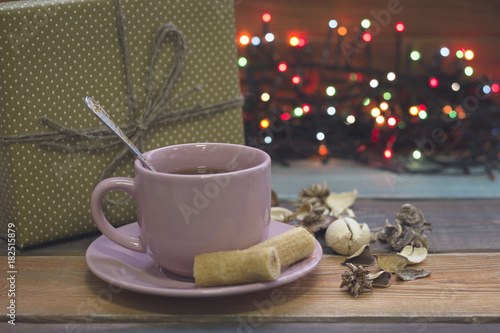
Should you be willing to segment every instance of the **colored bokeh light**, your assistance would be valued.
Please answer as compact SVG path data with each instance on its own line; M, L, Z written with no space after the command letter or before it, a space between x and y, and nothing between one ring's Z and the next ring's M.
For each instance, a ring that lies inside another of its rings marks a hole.
M466 76L470 76L472 75L474 71L472 67L470 66L468 66L464 68L464 72Z
M301 80L300 76L296 75L292 77L292 83L294 84L298 84L302 81Z
M265 118L266 119L262 119L260 122L260 128L263 129L264 129L268 128L270 124L269 119Z
M420 52L415 50L410 53L410 58L414 61L418 61L421 57L421 56Z
M392 156L392 151L390 149L386 149L384 152L384 156L386 159L390 159Z
M248 63L247 59L245 57L241 57L238 59L238 63L239 67L245 67Z
M326 88L326 94L329 96L334 96L336 92L336 91L335 87L331 86L330 86Z
M378 125L380 125L384 124L385 120L385 118L381 115L379 115L375 120Z
M345 36L347 34L347 30L346 28L342 26L343 27L339 27L338 30L338 34L342 36Z
M269 33L266 34L265 37L264 37L267 42L273 42L275 38L274 35L275 34L273 34L269 32Z
M395 27L396 31L401 32L403 32L405 29L405 25L401 22L397 22L399 23L396 23Z
M268 13L264 13L262 16L262 21L265 22L270 22L271 20L271 15Z
M491 85L491 90L493 93L497 93L500 92L500 85L496 83L495 83Z
M288 69L288 65L284 62L280 62L282 63L279 63L277 69L278 67L278 71L283 72L284 72Z
M362 37L363 41L368 42L370 42L372 39L372 35L370 33L366 32L362 34Z
M337 27L338 26L338 22L334 19L333 19L329 21L329 27L333 29Z
M290 38L289 43L292 46L298 46L299 42L299 38L294 36Z
M395 126L397 122L396 118L392 117L391 117L389 118L388 118L387 122L388 126L393 127Z
M240 35L239 41L241 45L248 45L250 42L250 37L247 35L242 35L241 37Z
M282 113L281 116L280 116L283 121L286 121L291 119L291 115L289 113L285 112L286 113Z
M448 57L450 55L450 51L449 48L445 47L442 47L440 50L440 52L441 56L446 57Z
M261 96L261 100L264 102L266 102L270 100L270 96L269 93L262 93Z
M368 29L370 27L371 23L369 19L364 19L361 21L361 25L364 29Z
M471 60L474 58L474 52L472 50L468 50L466 51L465 51L464 55L465 59L470 61Z
M438 79L433 77L434 78L429 79L429 84L432 88L436 88L439 84L439 83Z
M347 115L346 122L349 124L354 124L356 120L355 116L351 115L349 115L348 117Z
M380 109L377 108L373 108L370 113L372 117L378 117L381 113Z

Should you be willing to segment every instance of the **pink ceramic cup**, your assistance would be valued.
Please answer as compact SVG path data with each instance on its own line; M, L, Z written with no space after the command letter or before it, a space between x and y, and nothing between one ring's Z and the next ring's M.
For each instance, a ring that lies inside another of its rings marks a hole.
M271 161L268 154L258 149L247 146L217 143L196 143L164 147L145 153L145 158L157 169L157 173L150 171L137 159L134 164L135 174L134 179L119 177L103 180L96 186L91 199L91 210L94 221L103 234L116 243L128 249L149 254L162 268L179 275L192 277L194 257L199 254L218 251L244 249L260 241L266 231L270 221L270 206L271 184L270 177ZM112 190L126 191L135 201L140 234L136 236L129 236L116 229L108 222L103 213L101 203L105 194ZM196 167L201 168L206 167L226 170L226 172L209 174L177 174L172 172Z

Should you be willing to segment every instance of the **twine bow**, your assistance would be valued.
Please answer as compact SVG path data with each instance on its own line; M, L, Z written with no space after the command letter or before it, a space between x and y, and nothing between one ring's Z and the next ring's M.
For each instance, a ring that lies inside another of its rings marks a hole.
M146 89L146 96L142 110L138 109L137 104L130 77L130 64L124 24L124 17L120 0L115 0L118 36L123 58L127 90L127 98L130 123L121 127L123 131L139 149L143 150L145 133L153 126L158 126L179 120L211 114L228 110L240 106L242 102L241 97L208 106L197 105L179 110L171 110L172 103L190 94L200 91L200 86L196 86L179 96L171 96L176 84L181 76L185 53L185 46L183 37L173 24L166 24L159 27L154 35L149 64L147 68ZM47 117L42 117L37 120L53 132L0 137L0 143L6 144L17 143L39 143L40 147L44 149L54 148L68 152L94 152L116 146L122 146L121 141L107 128L94 128L78 130L66 127L54 120ZM171 42L175 49L172 66L158 92L154 94L153 83L157 59L163 46L167 42ZM125 157L132 156L129 152L127 147L124 147L105 168L101 175L100 180L104 179L110 176Z

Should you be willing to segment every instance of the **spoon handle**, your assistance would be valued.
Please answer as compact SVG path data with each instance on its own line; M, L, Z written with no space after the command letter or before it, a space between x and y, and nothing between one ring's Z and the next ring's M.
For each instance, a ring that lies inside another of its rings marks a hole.
M114 122L109 116L108 114L96 100L88 96L84 99L89 109L103 122L120 138L135 155L139 157L144 164L152 171L157 172L153 166L148 162L142 154L137 148L123 132Z

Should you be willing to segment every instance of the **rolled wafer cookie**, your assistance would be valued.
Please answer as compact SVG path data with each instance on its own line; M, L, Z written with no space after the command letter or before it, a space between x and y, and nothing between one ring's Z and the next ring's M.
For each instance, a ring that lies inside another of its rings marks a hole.
M269 247L275 247L279 256L281 268L288 266L296 262L313 254L315 250L315 238L311 234L311 233L304 228L300 227L296 227L283 233L248 248L248 250Z
M256 249L250 250L220 251L222 252L207 253L196 256L194 260L194 273L195 283L200 287L207 287L247 283L276 280L280 274L280 264L277 249L270 247Z

